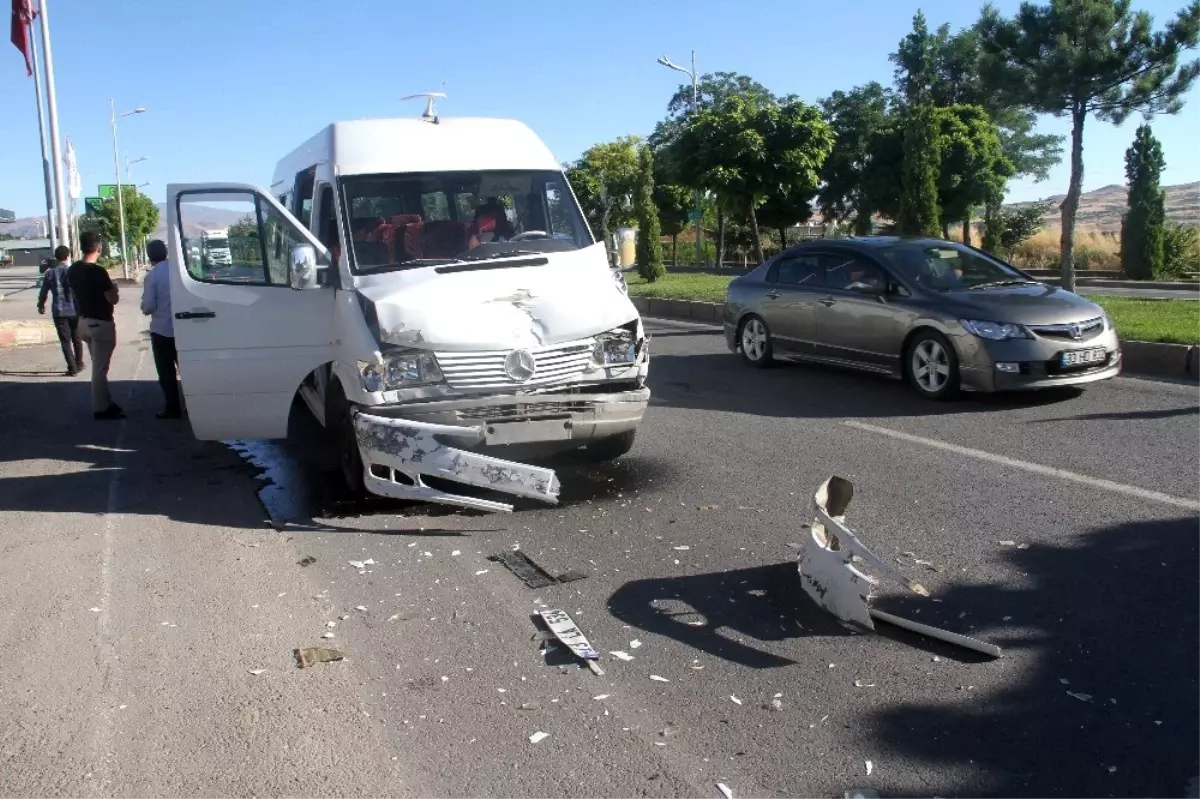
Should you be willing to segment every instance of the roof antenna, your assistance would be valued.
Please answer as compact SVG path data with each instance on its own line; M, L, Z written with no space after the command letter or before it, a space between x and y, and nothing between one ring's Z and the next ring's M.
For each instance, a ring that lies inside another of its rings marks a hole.
M440 92L427 92L410 95L400 98L401 102L421 98L426 98L426 107L422 115L422 119L435 124L439 124L439 118L436 113L435 108L435 98L447 98L446 93Z

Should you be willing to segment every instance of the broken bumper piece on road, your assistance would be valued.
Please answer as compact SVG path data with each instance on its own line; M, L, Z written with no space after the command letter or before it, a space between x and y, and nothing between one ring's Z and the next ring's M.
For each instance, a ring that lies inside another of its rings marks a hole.
M453 441L469 447L483 443L485 435L483 427L465 427L429 424L360 413L354 416L355 431L364 468L366 488L372 493L391 498L433 502L495 512L512 512L512 506L505 503L448 493L426 485L421 477L435 477L554 504L558 501L560 485L554 470L504 460L456 448L442 442Z

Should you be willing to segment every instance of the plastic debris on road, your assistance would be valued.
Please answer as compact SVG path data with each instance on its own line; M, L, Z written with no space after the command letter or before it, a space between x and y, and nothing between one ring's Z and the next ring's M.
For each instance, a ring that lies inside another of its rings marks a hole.
M362 612L367 612L368 610L369 609L365 606L361 605L355 607L355 610Z
M659 675L652 674L649 678L653 681L662 682L671 682L668 678L663 677Z
M641 644L640 640L635 639L631 641L629 645L631 649L635 649L639 648L642 644Z
M331 632L325 632L321 637L325 639L331 639L335 637L335 634Z
M1079 693L1067 691L1067 695L1084 702L1091 702L1093 698L1092 695L1085 693Z
M743 704L742 700L735 695L730 695L730 700L736 704L741 705Z
M536 744L545 739L549 737L549 734L541 731L538 731L529 736L529 742L532 744Z
M265 669L252 669L248 671L252 675L256 676L260 675L265 672Z
M298 562L298 565L302 567L306 567L316 562L316 558L312 556L306 556Z
M869 776L873 773L874 765L870 759L865 761L866 774Z
M734 795L732 791L728 786L723 783L717 783L717 787L725 799L733 799Z
M339 650L321 647L309 647L293 650L300 668L307 668L319 663L335 662L344 660L344 654Z
M834 475L821 484L813 496L815 519L806 532L804 543L798 545L798 567L804 591L816 603L851 628L873 631L875 619L940 640L996 657L1002 654L999 647L965 636L914 622L871 608L870 603L877 580L860 571L854 564L861 561L920 596L928 597L929 593L922 585L909 579L865 547L845 524L845 512L853 497L854 487L850 481Z
M628 662L634 660L634 657L626 652L622 651L610 651L610 654L617 658L619 660Z
M353 567L360 570L364 569L370 565L375 565L374 559L368 559L363 561L351 560L347 562Z

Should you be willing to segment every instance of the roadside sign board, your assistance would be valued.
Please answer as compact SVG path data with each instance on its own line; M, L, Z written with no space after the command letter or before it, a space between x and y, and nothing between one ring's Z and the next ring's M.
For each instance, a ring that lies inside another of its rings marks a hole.
M688 212L688 221L693 222L700 220L700 212L694 209L693 209Z
M101 198L116 198L116 184L100 184L98 187L98 193Z
M103 206L103 197L88 197L84 199L85 211L87 213L101 213Z

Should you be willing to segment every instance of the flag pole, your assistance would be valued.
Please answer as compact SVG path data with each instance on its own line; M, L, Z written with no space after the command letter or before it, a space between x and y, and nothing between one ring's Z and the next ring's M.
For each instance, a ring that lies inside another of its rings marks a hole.
M51 182L50 164L47 158L47 139L45 127L45 118L42 93L41 72L37 46L35 40L30 35L29 46L34 81L41 149L43 178L46 204L46 210L47 228L52 250L58 246L58 238L56 234L54 220L54 200Z
M60 237L64 241L69 240L66 195L64 185L56 100L54 70L47 7L47 0L40 0L40 21L44 55L47 99L53 166L57 215Z

